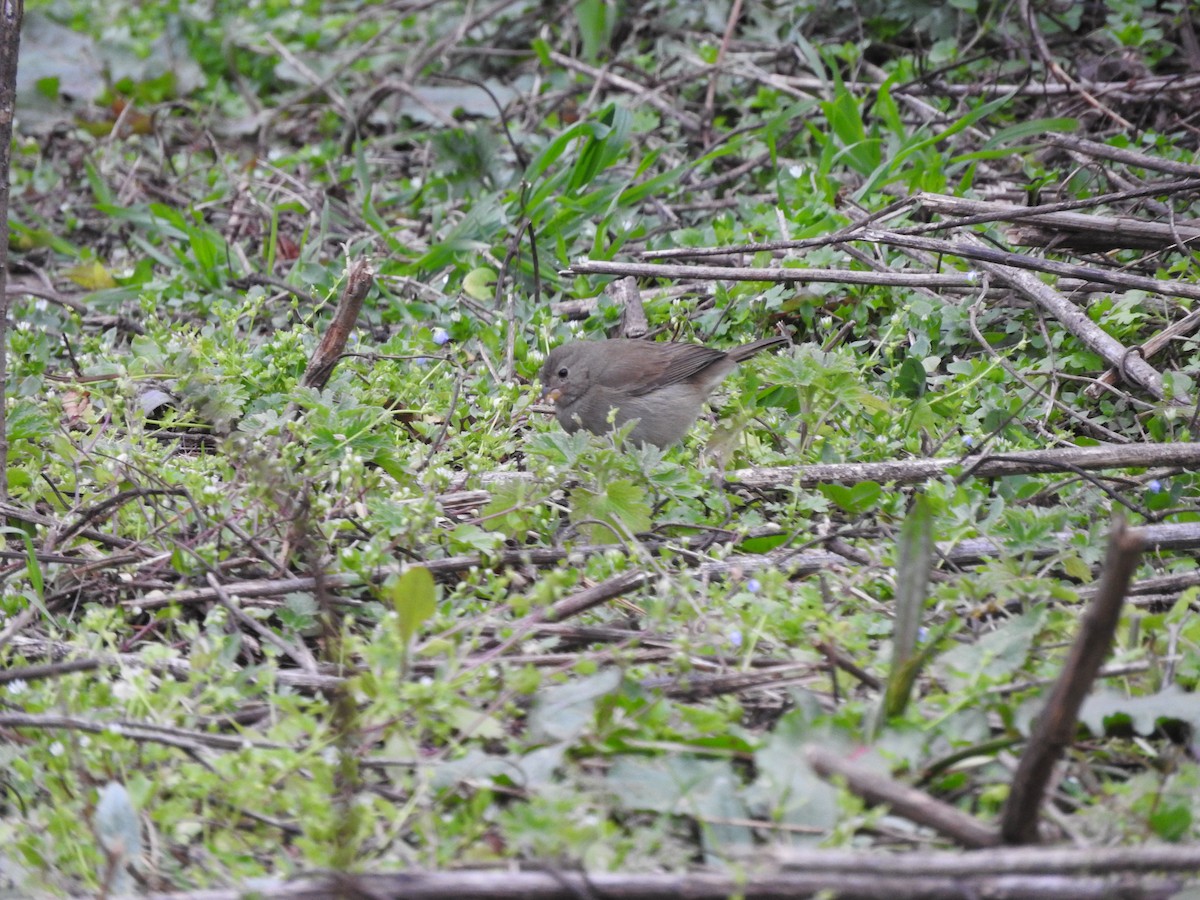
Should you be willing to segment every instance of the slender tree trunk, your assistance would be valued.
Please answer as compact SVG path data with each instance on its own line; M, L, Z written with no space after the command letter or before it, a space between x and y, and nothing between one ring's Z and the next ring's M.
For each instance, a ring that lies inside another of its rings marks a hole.
M6 425L7 369L7 327L10 307L7 288L9 231L8 216L10 189L10 170L16 95L16 79L21 26L24 8L23 0L0 0L0 500L8 500L8 481L7 474L8 446Z

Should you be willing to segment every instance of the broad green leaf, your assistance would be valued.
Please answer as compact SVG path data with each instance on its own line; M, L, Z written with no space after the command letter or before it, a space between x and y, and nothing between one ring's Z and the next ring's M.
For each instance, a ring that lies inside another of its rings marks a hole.
M833 503L846 512L855 515L861 515L877 507L883 497L883 488L878 482L864 481L853 485L826 484L819 486L819 490Z
M907 356L901 365L896 381L896 387L901 394L913 400L924 396L927 386L927 373L921 361L911 356Z
M951 681L951 690L961 691L964 687L974 685L985 687L1011 675L1025 666L1037 636L1045 625L1045 608L1038 607L1026 613L1012 618L992 632L985 634L972 644L960 644L939 656L937 667L940 676Z
M487 301L492 299L496 280L496 272L488 267L477 267L468 273L463 280L463 289L469 296L481 301Z
M500 548L504 541L504 535L498 532L486 530L470 522L464 522L455 527L450 534L452 548L457 552L491 553Z
M1076 554L1070 554L1061 559L1061 564L1065 573L1073 579L1085 584L1090 583L1093 579L1092 570L1088 563L1083 560Z
M552 784L555 770L561 766L568 745L560 743L536 748L524 754L496 755L473 748L463 757L437 765L432 772L431 783L436 790L453 787L461 783L476 784L489 782L518 788L527 791Z
M419 627L436 612L436 587L432 574L424 566L412 566L400 575L389 578L380 590L384 598L390 601L398 616L398 631L404 646L408 646Z
M1179 798L1169 798L1162 801L1149 816L1149 824L1154 833L1163 840L1175 842L1184 839L1188 834L1192 826L1193 816L1189 804Z
M464 704L457 704L447 711L444 716L444 721L455 730L471 737L492 741L501 739L506 735L503 723L493 716L484 714L478 710Z
M528 732L531 741L536 744L572 741L585 731L594 726L596 707L599 700L620 689L623 677L619 670L610 668L590 677L542 689L535 695L528 719Z
M730 820L747 819L748 815L741 793L739 778L728 760L711 760L685 755L671 755L652 758L623 757L617 760L609 772L606 785L623 807L630 810L648 810L666 815L688 815L698 820L705 846L707 860L714 863L729 849L750 847L753 843L753 832L747 826L727 824Z
M63 273L69 279L87 290L99 290L112 288L116 286L116 282L110 272L99 262L94 260L68 269Z
M589 540L596 542L612 542L616 539L648 530L651 526L650 505L644 488L626 479L618 479L604 486L597 492L580 490L573 494L571 515L572 521L582 523ZM589 519L604 523L609 527L587 523Z

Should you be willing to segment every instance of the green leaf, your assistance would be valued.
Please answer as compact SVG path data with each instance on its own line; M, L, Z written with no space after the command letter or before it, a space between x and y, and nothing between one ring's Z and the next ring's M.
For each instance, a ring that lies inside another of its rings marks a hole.
M811 742L828 743L845 743L839 735L816 733L807 710L800 708L787 713L770 733L764 736L762 746L753 753L754 770L758 774L746 795L758 817L807 828L831 830L837 825L839 809L837 789L814 772L798 749Z
M579 33L583 43L584 58L589 61L596 61L603 50L607 48L610 42L614 16L610 16L610 8L606 0L580 0L573 6L579 27Z
M609 542L649 530L651 523L651 509L643 486L637 485L627 479L620 479L609 483L596 492L581 489L574 494L571 516L572 522L583 523L587 539L596 542ZM604 523L609 527L587 523L589 519Z
M888 159L880 163L870 172L859 169L860 173L868 176L854 194L856 198L866 197L900 176L904 170L904 164L913 156L935 147L949 138L1008 105L1012 98L1009 94L984 103L962 116L945 129L932 134L922 132L907 138L901 150Z
M36 402L34 398L24 399L14 401L9 409L6 425L9 442L25 440L45 440L53 431L53 425L44 402Z
M436 587L432 574L424 566L413 566L400 575L389 578L382 587L381 592L386 600L390 601L398 616L397 627L401 639L405 647L409 644L421 624L430 618L436 610Z
M622 159L625 153L632 124L632 118L626 108L611 103L590 123L589 134L572 170L569 186L572 191L591 184L597 174Z
M567 744L552 744L521 755L512 754L503 756L488 753L473 747L463 757L434 766L430 783L436 789L445 789L461 784L491 783L531 790L552 784L554 771L560 767L567 748Z
M749 554L766 554L786 543L790 537L786 534L779 534L748 538L737 545L741 552Z
M462 704L455 704L443 713L443 721L452 728L466 735L490 741L503 739L506 733L502 722L493 716L484 714L472 707Z
M496 532L501 532L513 539L521 539L532 528L536 527L538 509L549 489L526 481L515 480L498 482L491 489L491 498L480 511L480 520L487 521Z
M496 278L496 271L486 267L476 267L463 278L463 289L470 297L482 301L492 300Z
M22 539L26 550L26 570L29 581L34 591L31 601L45 617L50 615L44 604L44 577L31 536L23 529L13 526L0 526L0 532L16 535Z
M952 690L961 691L965 686L976 685L986 687L1023 668L1037 636L1044 626L1045 608L1039 607L1027 613L1014 617L995 631L982 636L975 643L958 645L941 655L937 666L940 676L952 682Z
M599 700L612 694L620 688L623 677L619 670L612 668L593 676L569 683L547 687L536 694L528 719L529 736L533 743L539 744L573 740L594 725L596 706Z
M1076 554L1070 554L1061 559L1061 564L1065 573L1071 578L1086 584L1091 582L1093 578L1091 568L1088 563Z
M896 611L893 633L893 652L891 668L885 692L884 719L901 714L906 706L914 683L919 672L919 665L914 665L914 654L922 621L929 577L933 562L933 514L930 502L923 494L917 494L901 529L898 544Z
M1051 132L1059 132L1070 133L1078 130L1080 122L1076 119L1067 117L1041 118L1024 121L998 130L982 144L985 149L1004 145L1010 142L1022 140L1029 137L1037 138L1037 145L1042 146L1045 135ZM1010 149L1014 152L1026 149L1019 147Z
M1187 803L1181 800L1164 800L1161 805L1149 816L1149 825L1157 836L1168 841L1179 841L1186 837L1191 828L1193 819L1191 811Z
M473 552L485 554L493 552L500 548L504 542L504 535L498 532L489 531L469 522L464 522L455 527L450 534L451 546L455 552Z
M606 778L606 785L622 806L630 810L648 810L666 815L690 815L701 823L707 859L715 862L717 855L735 847L749 848L753 843L753 832L747 826L726 824L730 820L747 819L748 815L739 787L740 780L728 760L710 760L688 755L675 755L646 759L625 757L616 761Z
M56 76L38 78L35 82L35 89L39 95L46 99L53 101L57 101L60 94L60 78Z
M94 291L108 289L116 286L116 282L108 269L95 259L67 269L62 274L88 291Z
M846 512L855 515L861 515L877 507L883 497L883 489L880 484L870 481L863 481L851 486L834 484L820 485L819 490L833 503Z
M192 226L188 228L189 236L189 243L201 273L214 273L223 268L228 257L226 247L223 240L214 232L206 227Z
M896 387L901 394L913 399L918 399L925 394L927 387L927 374L921 361L911 356L907 356L901 365L896 381Z

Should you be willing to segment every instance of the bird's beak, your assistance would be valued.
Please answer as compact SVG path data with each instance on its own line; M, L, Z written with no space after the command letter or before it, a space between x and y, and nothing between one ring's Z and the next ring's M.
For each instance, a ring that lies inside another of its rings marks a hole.
M541 402L547 402L556 404L562 395L561 389L557 388L543 390L540 398Z

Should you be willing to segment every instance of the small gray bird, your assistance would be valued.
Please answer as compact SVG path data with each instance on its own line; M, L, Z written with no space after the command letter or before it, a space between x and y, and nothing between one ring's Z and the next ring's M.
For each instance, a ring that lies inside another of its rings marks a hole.
M696 344L627 339L570 342L551 350L540 372L544 399L555 403L557 419L569 434L583 428L597 435L610 431L609 412L616 408L615 425L619 426L631 420L639 420L629 435L631 441L665 447L680 440L698 417L707 396L738 363L767 348L786 343L786 339L778 337L762 339L724 352Z

